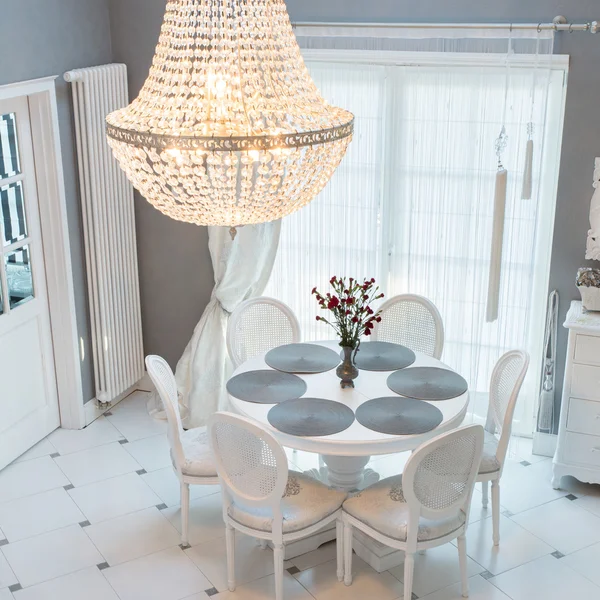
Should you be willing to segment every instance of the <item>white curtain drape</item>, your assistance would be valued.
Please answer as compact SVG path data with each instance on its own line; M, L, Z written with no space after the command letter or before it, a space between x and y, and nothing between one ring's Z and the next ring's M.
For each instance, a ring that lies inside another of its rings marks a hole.
M236 237L233 241L227 227L209 227L209 247L214 273L215 284L210 301L194 331L193 335L177 366L176 377L183 404L189 409L187 424L191 428L205 425L207 418L216 411L228 408L225 384L231 372L231 365L227 352L225 335L230 314L243 301L262 294L269 279L277 252L281 228L281 221L239 228Z
M386 40L315 37L303 40L313 48L336 48L336 43L352 50L320 50L304 53L310 72L327 100L352 110L356 117L356 136L343 163L324 192L311 205L284 220L279 253L266 294L282 299L296 311L306 340L327 338L331 333L315 320L316 306L309 293L313 286L325 289L332 274L376 278L388 297L402 293L418 293L431 299L439 308L447 330L443 360L468 379L472 393L471 418L483 422L487 411L489 378L496 360L508 349L525 348L532 354L532 365L517 416L522 432L530 433L538 387L557 180L564 93L564 73L547 54L538 58L538 73L535 79L534 57L514 56L509 85L506 127L510 141L504 157L509 174L499 314L496 323L485 323L492 230L496 161L494 143L501 128L504 107L507 39L424 40L427 52L416 54L420 40L415 38ZM532 200L521 200L521 196L533 80L537 82L534 115L536 151L534 159ZM514 46L526 52L551 50L551 40L517 39ZM387 49L391 42L410 46L411 53Z

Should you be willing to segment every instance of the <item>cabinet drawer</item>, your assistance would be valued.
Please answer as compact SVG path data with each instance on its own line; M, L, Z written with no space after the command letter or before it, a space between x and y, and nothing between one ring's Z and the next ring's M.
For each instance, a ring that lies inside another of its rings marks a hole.
M569 402L567 425L567 430L572 432L600 436L600 403L592 401L571 398Z
M600 337L581 335L577 335L575 347L574 360L577 363L591 365L600 365Z
M600 437L575 433L566 432L564 440L564 457L566 462L571 463L578 463L591 466L600 467Z
M600 401L600 366L592 366L577 364L573 364L572 369L570 396L588 400Z

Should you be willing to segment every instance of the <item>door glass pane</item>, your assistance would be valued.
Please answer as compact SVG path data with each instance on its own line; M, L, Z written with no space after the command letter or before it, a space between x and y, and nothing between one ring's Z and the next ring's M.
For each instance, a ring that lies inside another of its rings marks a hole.
M23 186L21 181L0 188L0 218L4 233L3 245L7 246L24 239L27 235L23 191Z
M4 179L15 176L21 172L18 150L18 145L16 125L16 117L13 112L8 114L0 115L0 179Z
M8 293L11 310L34 297L33 282L30 259L30 251L28 245L5 256L5 264L8 286Z

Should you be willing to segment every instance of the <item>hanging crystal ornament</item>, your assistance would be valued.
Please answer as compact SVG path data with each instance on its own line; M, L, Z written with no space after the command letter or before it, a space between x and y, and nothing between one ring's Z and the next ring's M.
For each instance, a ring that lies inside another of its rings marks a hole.
M197 224L235 227L272 221L288 215L309 203L325 186L342 160L353 134L354 118L349 111L331 106L324 101L308 73L295 38L283 0L169 0L150 74L137 99L128 106L107 116L108 141L120 165L134 185L152 205L173 219Z

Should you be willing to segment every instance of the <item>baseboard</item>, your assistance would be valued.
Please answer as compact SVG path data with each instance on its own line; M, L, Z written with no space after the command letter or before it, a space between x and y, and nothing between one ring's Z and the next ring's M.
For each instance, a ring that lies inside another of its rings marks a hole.
M143 377L140 380L137 385L137 389L141 391L150 392L155 392L155 387L152 382L147 372L145 372Z
M147 373L145 373L141 380L140 380L121 394L108 405L102 405L95 399L91 400L84 404L84 417L85 423L84 427L86 427L106 412L114 408L119 403L130 395L135 391L150 392L154 392L154 387L151 382Z
M533 436L533 454L542 456L553 457L556 450L558 436L556 435L538 432L535 432Z

